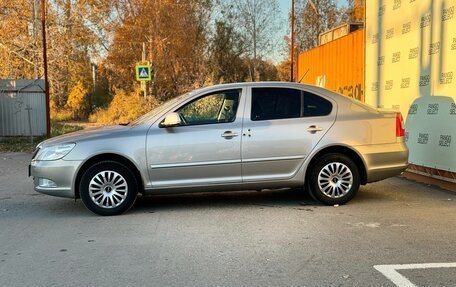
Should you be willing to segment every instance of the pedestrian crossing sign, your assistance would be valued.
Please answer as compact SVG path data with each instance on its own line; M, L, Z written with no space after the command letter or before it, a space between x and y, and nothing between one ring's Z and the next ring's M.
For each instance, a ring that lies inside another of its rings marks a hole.
M143 65L136 65L136 80L139 81L149 81L153 78L151 66L142 64Z

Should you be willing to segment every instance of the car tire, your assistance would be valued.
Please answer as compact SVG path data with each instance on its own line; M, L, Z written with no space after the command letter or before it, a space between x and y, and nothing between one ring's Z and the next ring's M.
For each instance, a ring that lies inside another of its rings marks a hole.
M331 153L321 157L313 164L309 173L307 186L312 197L325 204L329 205L344 204L350 201L358 192L360 183L360 177L358 168L354 162L350 158L343 154Z
M91 211L99 215L106 216L119 215L129 210L133 205L136 200L138 191L138 185L134 174L128 167L118 162L112 161L102 161L91 166L84 172L81 178L79 186L80 196L85 206Z

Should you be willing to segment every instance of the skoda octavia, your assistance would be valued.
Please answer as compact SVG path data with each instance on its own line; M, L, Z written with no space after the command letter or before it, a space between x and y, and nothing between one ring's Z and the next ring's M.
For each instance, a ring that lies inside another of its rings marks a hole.
M30 164L30 173L33 177L35 191L51 195L72 198L81 198L85 206L93 212L102 215L116 215L127 211L134 203L138 194L161 194L194 192L241 190L257 190L266 188L305 187L317 199L325 204L344 204L353 198L361 185L400 174L407 168L408 150L404 142L404 129L401 113L374 109L360 102L322 88L294 83L263 83L244 83L220 85L202 88L172 99L129 124L81 131L49 139L39 144Z

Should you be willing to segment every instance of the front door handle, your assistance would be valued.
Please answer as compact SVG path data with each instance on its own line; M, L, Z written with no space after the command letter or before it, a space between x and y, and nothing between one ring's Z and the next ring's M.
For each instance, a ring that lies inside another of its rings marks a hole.
M323 131L323 128L319 127L316 126L316 125L312 125L307 128L307 132L312 133L310 134L315 134L316 132Z
M221 136L225 138L226 139L232 139L233 137L237 137L238 135L238 134L231 131L225 131Z

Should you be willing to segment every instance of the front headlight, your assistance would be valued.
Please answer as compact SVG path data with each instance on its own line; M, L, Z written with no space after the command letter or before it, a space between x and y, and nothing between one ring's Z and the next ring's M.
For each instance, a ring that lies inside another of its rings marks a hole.
M58 145L47 147L40 149L38 153L35 158L35 160L49 161L53 160L57 160L62 158L65 156L75 147L75 143L69 143L71 144L66 144Z

